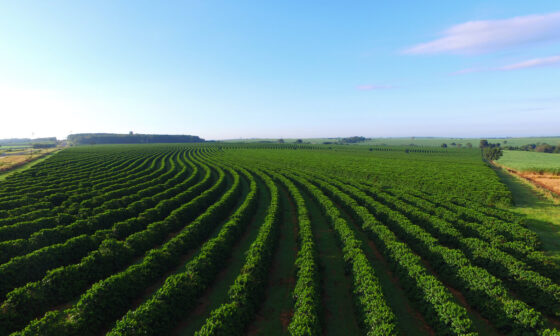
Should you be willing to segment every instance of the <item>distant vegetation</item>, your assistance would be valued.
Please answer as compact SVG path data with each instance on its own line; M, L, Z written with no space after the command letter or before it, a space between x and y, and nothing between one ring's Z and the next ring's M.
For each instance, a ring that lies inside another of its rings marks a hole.
M341 138L337 139L334 141L324 141L321 143L326 144L353 144L365 142L368 139L362 136L352 136L354 137Z
M195 143L204 142L205 140L197 136L189 135L169 135L147 134L135 134L131 133L127 134L99 133L93 133L73 134L69 135L67 139L70 144L75 145L111 144L130 144L153 143Z
M443 143L447 144L448 148L469 148L476 147L481 138L459 138L437 137L388 137L384 138L366 137L360 137L338 138L333 137L329 138L283 138L284 143L296 143L300 139L303 143L314 144L332 144L349 143L343 139L362 138L365 140L353 142L358 145L377 146L383 145L386 146L407 146L430 147L441 147ZM509 149L509 146L518 147L533 144L539 145L544 144L560 144L560 136L555 137L546 137L486 138L490 143L500 143L503 149ZM254 143L258 143L275 142L279 139L252 138L254 139L239 139L223 140L219 142Z
M507 146L504 148L510 150L529 151L545 153L560 153L560 144L559 145L551 145L547 143L532 143L534 144L530 144L519 146Z
M13 145L19 146L23 145L44 144L55 144L56 146L57 141L57 137L47 137L43 138L37 138L33 139L29 138L18 138L4 139L0 139L0 145L3 146L15 146Z
M356 143L363 142L367 140L368 139L362 136L354 136L352 137L343 138L339 141L342 143Z
M47 148L52 148L56 147L56 143L34 143L33 142L32 147L36 149Z

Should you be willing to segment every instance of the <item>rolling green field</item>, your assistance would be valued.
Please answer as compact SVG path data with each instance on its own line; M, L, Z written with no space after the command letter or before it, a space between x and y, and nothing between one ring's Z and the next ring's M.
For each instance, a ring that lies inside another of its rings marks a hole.
M511 194L508 183L480 158L479 149L412 149L408 147L217 143L211 144L105 145L66 148L25 170L9 175L0 185L0 335L420 335L557 335L560 322L560 268L552 251L558 247L523 214L509 210L519 193Z
M521 172L548 172L556 174L560 174L560 154L544 153L521 151L504 151L502 156L498 161L498 163L505 166Z

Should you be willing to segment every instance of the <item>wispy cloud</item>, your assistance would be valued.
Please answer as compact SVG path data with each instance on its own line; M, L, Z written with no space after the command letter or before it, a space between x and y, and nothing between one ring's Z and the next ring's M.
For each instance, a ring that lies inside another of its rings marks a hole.
M479 72L500 71L510 71L530 68L552 66L560 66L560 55L555 56L538 58L523 61L498 67L490 68L469 68L457 71L450 74L451 75L462 75L466 74Z
M429 42L416 45L404 50L408 54L434 54L443 53L466 54L474 54L493 51L533 43L560 39L560 12L546 14L523 16L499 20L472 21L456 25L443 32L443 37Z
M382 90L395 88L395 86L389 85L381 85L367 84L363 84L365 85L360 85L356 86L356 89L363 91Z
M520 62L518 63L507 65L500 68L499 70L507 71L514 70L523 69L527 68L540 67L556 65L560 65L560 55L556 56L541 58L537 58Z

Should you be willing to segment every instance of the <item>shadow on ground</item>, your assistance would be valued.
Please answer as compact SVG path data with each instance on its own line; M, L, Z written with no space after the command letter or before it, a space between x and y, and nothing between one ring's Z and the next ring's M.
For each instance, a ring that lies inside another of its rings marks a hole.
M549 255L553 256L556 261L560 263L560 201L552 199L546 196L521 179L510 174L499 168L494 169L504 184L509 188L512 193L514 205L510 210L526 216L529 228L539 235L544 249Z

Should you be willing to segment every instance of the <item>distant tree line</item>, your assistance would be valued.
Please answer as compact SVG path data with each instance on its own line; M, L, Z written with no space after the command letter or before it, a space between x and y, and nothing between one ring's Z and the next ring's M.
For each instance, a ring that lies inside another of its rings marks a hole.
M25 145L40 144L38 143L45 144L43 143L56 144L57 142L57 138L55 137L46 137L44 138L37 138L33 139L29 138L18 138L4 139L0 139L0 145Z
M560 145L552 145L545 143L538 143L534 144L530 144L519 146L507 146L503 147L504 149L513 150L526 151L530 151L546 153L560 153Z
M52 148L56 147L56 143L34 143L33 142L32 147L36 149L48 148Z
M362 136L353 136L351 137L341 138L336 141L326 141L322 143L325 144L352 144L366 141L370 139Z
M458 148L462 148L464 144L452 142L450 145L455 147ZM472 149L472 145L470 142L465 144L465 147L470 149L471 147ZM442 143L441 147L444 148L448 148L448 145L446 143ZM412 143L410 146L414 146Z
M205 142L205 140L197 136L189 135L169 135L147 134L134 134L131 132L128 134L96 133L71 134L67 138L68 142L74 145L97 144L130 144L153 143L192 143Z
M354 137L349 137L340 139L340 142L343 143L356 143L363 142L367 140L368 139L362 136L352 136Z

